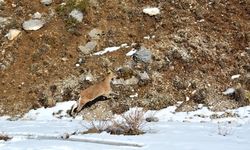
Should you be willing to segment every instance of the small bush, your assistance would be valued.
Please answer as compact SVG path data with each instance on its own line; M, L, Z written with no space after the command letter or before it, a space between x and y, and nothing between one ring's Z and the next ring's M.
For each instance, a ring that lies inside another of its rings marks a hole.
M142 130L142 129L146 122L145 121L144 114L145 116L145 111L137 109L130 111L129 112L122 115L121 116L121 121L113 121L112 126L110 126L109 131L112 134L116 134L133 135L137 135L145 133Z
M7 135L1 134L0 135L0 141L3 140L3 141L7 141L12 139L13 138Z
M61 5L56 8L57 13L61 16L68 16L68 15L72 10L76 9L83 12L84 13L86 13L88 5L89 5L88 2L89 4L88 0L68 0L65 5Z
M74 32L74 30L78 28L80 26L80 22L79 22L75 19L70 16L69 15L72 10L76 9L83 12L84 13L86 13L88 5L88 0L68 0L66 3L66 4L58 6L56 9L57 12L60 17L64 20L66 29L70 32Z
M86 127L88 130L84 132L83 133L83 134L96 133L100 133L107 130L109 127L109 122L107 121L103 121L101 120L96 122L92 121L89 126L90 127Z
M85 132L83 132L84 134L93 133L100 133L104 131L109 133L112 134L121 135L119 134L128 135L137 135L146 133L142 130L142 129L146 122L144 117L145 113L145 111L137 109L133 110L132 110L120 116L122 117L118 120L112 119L105 121L91 122L90 126L86 128L89 129Z

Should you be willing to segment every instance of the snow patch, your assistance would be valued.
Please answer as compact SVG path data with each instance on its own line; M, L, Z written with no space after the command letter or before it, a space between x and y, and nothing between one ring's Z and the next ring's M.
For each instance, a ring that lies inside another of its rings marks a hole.
M126 54L126 56L130 56L134 55L137 51L137 50L133 48L133 49Z
M106 48L103 50L95 53L92 55L101 55L105 54L109 52L113 52L118 50L122 48L128 48L129 47L128 44L124 43L125 44L121 44L121 46L111 47Z
M93 54L95 55L102 55L109 52L113 52L118 50L122 47L109 47L107 48L106 48L102 51L100 51Z
M55 107L49 108L40 108L36 110L30 110L27 114L26 113L22 119L23 120L58 120L56 113L57 114L61 115L59 116L66 116L62 119L72 119L70 118L65 117L67 116L68 116L67 111L71 109L72 105L76 103L75 101L67 101L69 102L65 102L57 103Z

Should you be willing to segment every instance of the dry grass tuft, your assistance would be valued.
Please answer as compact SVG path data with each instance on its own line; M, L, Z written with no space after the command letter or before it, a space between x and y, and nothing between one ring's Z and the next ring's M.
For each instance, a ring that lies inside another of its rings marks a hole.
M118 120L116 119L112 119L105 121L91 122L89 127L86 128L89 129L85 132L83 132L84 134L93 133L100 133L104 131L109 133L111 134L122 135L120 134L127 135L137 135L144 134L143 128L146 122L144 117L145 113L145 111L137 109L133 110L132 110L120 116L122 117Z
M7 135L1 134L0 135L0 141L3 140L3 141L7 141L12 139L13 138Z

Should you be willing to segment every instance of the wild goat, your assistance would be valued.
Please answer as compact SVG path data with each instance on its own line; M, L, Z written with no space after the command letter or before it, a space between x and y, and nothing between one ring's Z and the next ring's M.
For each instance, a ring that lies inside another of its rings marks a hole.
M115 76L111 71L108 76L102 81L95 84L91 86L86 89L82 90L80 93L80 97L76 104L73 105L71 111L71 115L76 114L74 113L79 113L85 105L87 103L94 100L95 99L100 96L110 97L109 96L112 92L113 94L112 89L110 84L112 80Z

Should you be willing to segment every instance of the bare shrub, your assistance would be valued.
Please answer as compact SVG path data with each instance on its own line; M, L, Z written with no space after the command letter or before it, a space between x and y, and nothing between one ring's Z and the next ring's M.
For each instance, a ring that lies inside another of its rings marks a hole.
M135 135L144 134L143 127L144 126L146 122L144 117L145 113L145 111L137 109L135 109L121 115L121 118L117 119L110 119L106 121L93 121L91 122L89 127L85 127L89 130L83 132L84 134L91 133L100 133L104 131L109 133L112 134L121 135L119 134L130 135Z
M135 109L121 115L121 120L114 120L112 124L112 126L110 126L109 131L112 134L119 134L132 135L136 135L143 134L144 133L142 129L146 122L145 121L144 114L145 116L145 111L137 109Z
M83 134L96 133L100 133L107 130L109 127L109 121L105 120L101 120L97 121L91 121L89 125L84 127L88 129L88 130L84 132L83 133Z
M1 134L0 135L0 141L3 140L3 141L7 141L12 139L13 138L7 135Z

